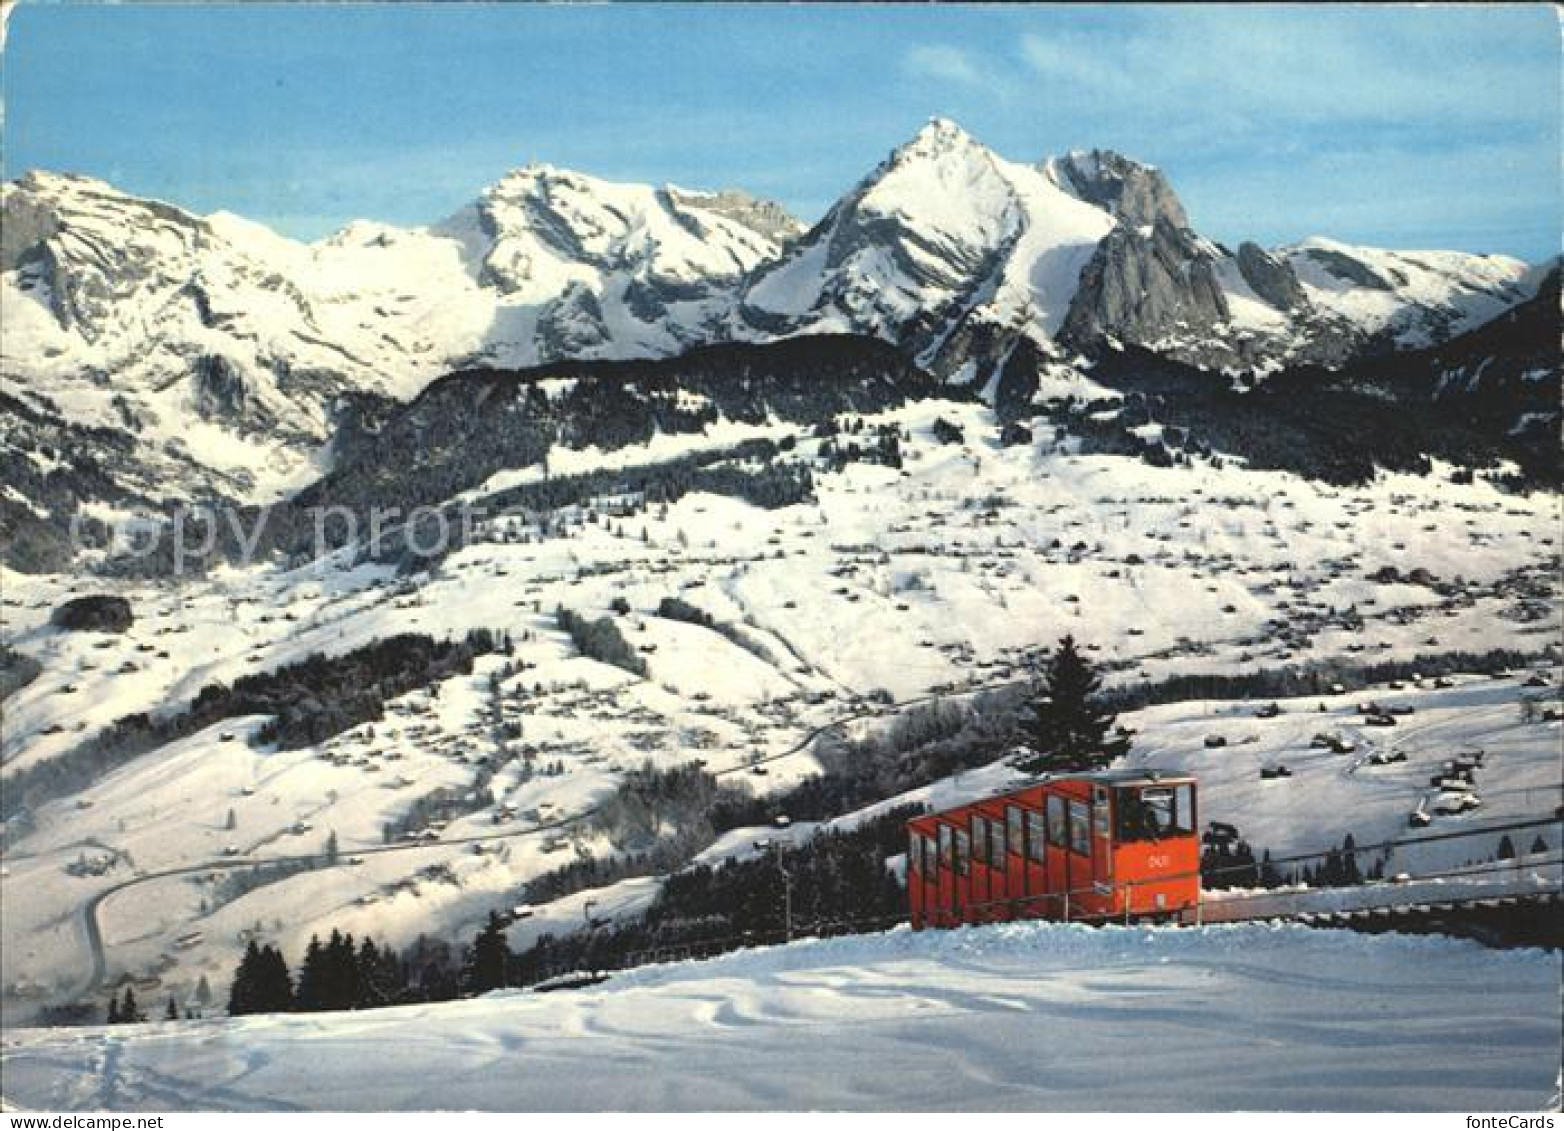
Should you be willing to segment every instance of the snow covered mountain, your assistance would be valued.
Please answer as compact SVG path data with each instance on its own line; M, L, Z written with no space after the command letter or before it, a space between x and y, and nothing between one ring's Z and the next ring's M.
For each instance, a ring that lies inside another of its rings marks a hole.
M1198 235L1162 172L1108 151L1079 152L1029 165L1005 160L947 120L933 120L853 188L808 232L777 206L736 191L709 193L613 183L539 164L514 171L444 222L415 230L357 221L325 240L304 245L225 212L203 217L84 178L36 171L4 185L0 277L7 432L0 444L0 521L13 561L33 569L60 565L71 516L102 523L176 499L266 501L293 493L332 466L332 442L378 397L405 402L441 373L473 367L518 367L559 360L667 357L701 344L848 331L890 341L946 382L980 391L1007 415L1022 411L1041 385L1091 393L1079 357L1134 346L1204 369L1263 373L1304 362L1339 367L1368 354L1435 345L1506 311L1533 294L1540 276L1508 257L1375 251L1317 239L1271 252L1245 242L1236 253Z
M833 207L828 216L778 262L764 267L745 285L737 316L749 333L770 334L852 330L896 342L945 375L971 359L993 357L993 346L1009 333L1024 332L1044 342L1058 329L1073 298L1082 267L1116 222L1107 211L1061 190L1042 169L1007 162L948 121L935 120L899 149Z
M709 194L613 184L539 165L516 171L440 226L409 230L359 221L317 244L303 245L227 213L201 217L79 177L34 172L4 186L0 287L9 430L0 457L6 472L0 522L38 563L58 562L62 550L48 520L64 511L104 519L169 498L267 501L316 478L345 393L408 398L436 375L468 364L518 365L559 358L667 355L707 337L743 273L775 253L798 226L777 207L735 192Z
M777 263L762 266L740 296L740 332L767 334L844 330L873 334L902 345L939 375L983 387L1023 336L1048 366L1066 353L1133 344L1208 369L1265 372L1299 361L1339 365L1364 354L1434 344L1491 319L1532 293L1527 264L1509 257L1379 251L1317 238L1271 252L1245 242L1236 253L1197 234L1163 172L1110 151L1076 152L1031 165L1006 161L951 122L937 119L888 157Z

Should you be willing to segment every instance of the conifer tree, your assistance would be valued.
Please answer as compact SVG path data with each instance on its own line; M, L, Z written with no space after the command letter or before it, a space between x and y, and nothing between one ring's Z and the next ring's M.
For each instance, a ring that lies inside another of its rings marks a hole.
M258 1012L257 995L257 984L260 962L259 948L253 938L248 943L236 971L230 990L227 1012L232 1016L239 1016Z
M318 936L312 934L299 968L295 1004L300 1011L317 1011L326 1009L323 980L325 975L323 949Z
M1072 636L1066 635L1059 643L1034 689L1025 736L1033 753L1016 764L1027 772L1080 771L1103 767L1129 750L1129 737L1109 734L1116 717L1100 709L1095 700L1102 681L1078 650Z
M292 983L286 963L280 951L268 945L260 951L257 973L257 998L259 1006L257 1012L279 1012L291 1010L294 1004Z
M481 993L504 986L506 982L506 966L509 954L504 927L496 911L491 911L486 925L475 939L464 974L465 989L470 993Z
M1356 850L1355 839L1350 833L1345 836L1342 846L1341 867L1341 882L1345 885L1357 885L1362 883L1363 879L1356 858Z

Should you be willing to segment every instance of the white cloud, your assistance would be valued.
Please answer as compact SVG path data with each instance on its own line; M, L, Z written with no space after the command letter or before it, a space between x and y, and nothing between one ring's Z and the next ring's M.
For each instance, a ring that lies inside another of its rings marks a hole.
M970 56L960 49L946 45L923 44L908 49L903 61L906 68L913 73L940 80L968 86L979 87L985 85L985 76Z

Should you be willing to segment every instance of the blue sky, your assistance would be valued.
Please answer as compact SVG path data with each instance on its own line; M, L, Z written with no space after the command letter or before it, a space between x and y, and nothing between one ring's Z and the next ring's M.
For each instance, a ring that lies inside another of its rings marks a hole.
M417 224L446 216L507 170L535 159L616 179L751 189L811 220L931 115L949 116L1007 157L1027 161L1071 148L1110 147L1166 168L1199 230L1218 239L1278 243L1317 234L1394 247L1446 247L1541 257L1559 252L1560 34L1550 7L1208 7L766 6L25 5L9 21L3 71L5 176L40 167L82 172L204 212L226 207L300 237L317 238L354 216Z

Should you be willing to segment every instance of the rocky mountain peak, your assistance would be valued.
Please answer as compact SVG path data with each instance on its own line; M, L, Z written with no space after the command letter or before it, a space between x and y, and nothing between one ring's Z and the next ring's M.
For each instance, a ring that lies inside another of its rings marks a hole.
M1112 150L1073 151L1061 157L1050 158L1043 163L1044 171L1056 185L1077 198L1103 208L1125 223L1138 226L1153 224L1161 217L1180 229L1189 226L1185 211L1161 169L1124 156Z

